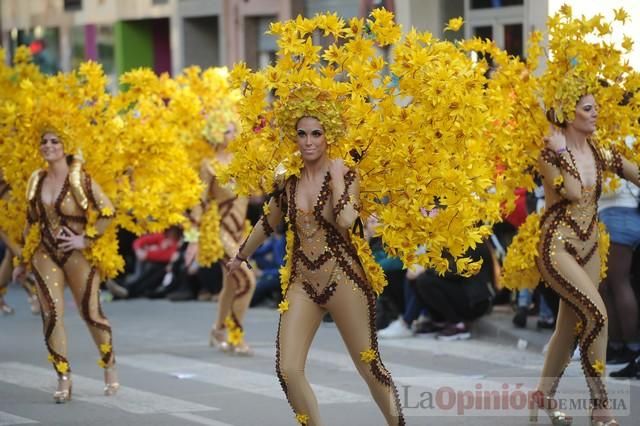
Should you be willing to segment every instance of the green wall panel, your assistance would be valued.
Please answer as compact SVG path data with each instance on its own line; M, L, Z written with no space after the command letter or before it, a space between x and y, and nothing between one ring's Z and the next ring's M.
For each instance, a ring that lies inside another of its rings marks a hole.
M153 68L154 62L152 27L150 21L120 21L115 24L115 43L116 71L118 76L125 72L138 67L148 67Z

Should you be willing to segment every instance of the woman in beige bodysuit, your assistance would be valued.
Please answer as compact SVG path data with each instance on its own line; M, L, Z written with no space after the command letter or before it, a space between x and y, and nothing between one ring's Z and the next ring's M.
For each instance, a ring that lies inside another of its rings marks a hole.
M215 321L210 332L209 343L223 351L239 355L249 356L253 353L242 337L227 336L228 333L239 333L244 334L243 324L245 315L255 290L256 282L254 274L245 264L233 271L224 270L222 288L218 301L218 309ZM193 209L190 214L190 219L197 228L203 215L210 206L210 203L216 203L220 214L220 237L224 251L224 256L222 260L223 269L226 269L226 264L237 252L244 236L245 222L248 205L248 198L236 196L229 186L224 186L217 180L215 169L210 159L205 159L201 164L200 176L205 186L200 205ZM215 145L215 162L223 166L231 162L231 156L226 150L227 145L235 136L235 126L232 122L224 134L223 141ZM197 243L191 243L188 249L186 259L188 265L195 259L198 248Z
M271 196L267 215L262 217L235 257L227 264L230 271L236 271L267 237L285 216L294 233L294 247L287 247L289 259L292 263L291 276L285 297L289 308L281 314L277 338L276 367L279 380L300 424L317 426L322 424L316 398L304 373L305 364L310 345L325 313L330 312L359 372L365 380L388 425L404 425L399 398L391 376L382 363L378 351L374 317L375 294L366 277L349 235L350 230L359 215L359 179L356 172L347 168L341 160L330 160L327 151L328 147L323 124L314 117L301 117L295 124L297 132L297 143L304 164L299 177L292 176Z
M102 311L99 298L100 275L96 267L89 262L82 251L93 242L84 234L87 221L88 208L96 210L99 216L95 226L98 232L94 238L99 238L112 220L113 206L97 184L82 169L80 161L65 154L62 140L55 131L45 131L41 138L40 152L49 166L44 170L36 171L29 180L27 197L29 202L25 235L30 235L30 227L38 227L40 234L39 242L30 261L31 270L35 276L38 296L41 306L45 341L49 354L49 358L58 376L58 387L53 396L57 404L69 401L72 395L71 371L67 356L67 338L64 326L64 289L65 283L69 286L82 317L88 326L99 353L98 363L104 370L105 387L103 392L108 396L115 394L119 387L114 366L115 360L112 345L112 334L110 325ZM25 265L21 265L14 270L14 278L24 274Z
M605 373L607 334L607 311L598 290L600 279L600 261L598 249L597 203L601 192L603 171L609 170L640 186L639 168L625 159L618 152L596 149L590 138L596 128L597 106L593 95L587 95L580 98L576 108L574 121L556 124L550 137L546 138L546 147L541 153L539 164L544 183L546 210L541 220L541 235L539 248L538 267L544 280L560 296L561 301L556 328L550 341L537 392L534 396L533 420L537 420L537 408L545 409L554 425L570 425L573 419L554 409L557 405L553 399L560 379L577 345L580 349L582 367L586 377L592 403L592 425L610 426L619 424L612 418L604 379Z

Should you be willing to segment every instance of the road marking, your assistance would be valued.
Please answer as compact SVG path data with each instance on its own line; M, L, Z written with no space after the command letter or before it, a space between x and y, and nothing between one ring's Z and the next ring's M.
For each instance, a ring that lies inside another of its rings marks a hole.
M105 397L102 393L104 382L73 374L73 399L110 408L116 408L132 414L153 414L166 413L197 412L219 410L218 408L208 406L131 388L123 385L115 397ZM0 363L0 381L13 384L22 387L29 388L51 393L55 385L55 377L52 370L15 362Z
M172 413L171 416L185 420L195 423L203 425L212 426L233 426L233 425L211 419L201 416L190 413Z
M8 426L28 424L36 424L40 423L40 422L15 415L1 411L0 412L0 426Z
M145 354L141 355L120 356L118 360L119 364L154 372L166 374L175 374L176 370L184 374L195 374L190 380L216 385L272 398L284 400L285 396L275 374L267 374L254 372L249 370L233 368L223 365L195 360L190 358L161 354ZM370 402L370 397L320 385L312 385L319 402L323 404L341 403Z

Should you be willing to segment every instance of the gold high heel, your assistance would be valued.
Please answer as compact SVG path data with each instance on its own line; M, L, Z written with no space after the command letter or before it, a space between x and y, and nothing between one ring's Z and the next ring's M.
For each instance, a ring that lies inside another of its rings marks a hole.
M120 387L120 383L117 381L117 376L116 371L114 367L108 367L104 369L104 377L105 381L104 394L106 396L112 396L116 394Z
M603 421L591 419L591 425L594 426L619 426L619 423L616 421L618 420L612 419L610 420L605 422Z
M242 345L234 346L233 349L233 354L239 356L250 357L254 355L254 351L253 350L250 346L245 343L242 343Z
M58 381L58 389L53 393L53 398L56 404L65 403L72 399L72 384L71 379L69 375L60 375Z
M544 395L540 390L531 395L529 423L538 423L538 410L541 409L547 414L553 426L569 426L572 424L573 418L560 411L554 409L559 404L552 398Z
M593 408L590 415L591 425L592 426L619 426L619 424L616 419L610 419L606 421L600 420L595 420L593 417Z
M214 326L210 331L209 338L209 346L214 347L224 352L228 352L233 349L231 345L226 341L226 333L224 329L218 329Z

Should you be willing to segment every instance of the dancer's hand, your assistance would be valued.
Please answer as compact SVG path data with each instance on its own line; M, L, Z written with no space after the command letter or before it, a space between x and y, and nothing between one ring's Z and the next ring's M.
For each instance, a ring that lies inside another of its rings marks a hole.
M227 273L230 274L241 268L243 261L236 256L234 256L231 260L226 263Z
M544 140L548 148L549 148L556 152L566 150L567 145L565 136L561 129L557 127L552 125L550 128L550 135L544 138Z
M21 264L14 268L12 274L12 281L15 282L22 282L24 279L26 275L26 268L25 266Z
M59 246L63 251L67 252L75 250L82 250L86 248L87 244L84 233L80 234L75 234L72 230L65 226L64 226L58 234L57 239L60 241Z
M196 258L198 254L199 248L199 246L197 242L192 242L188 244L188 245L185 252L185 267L186 265L188 267L192 265Z

